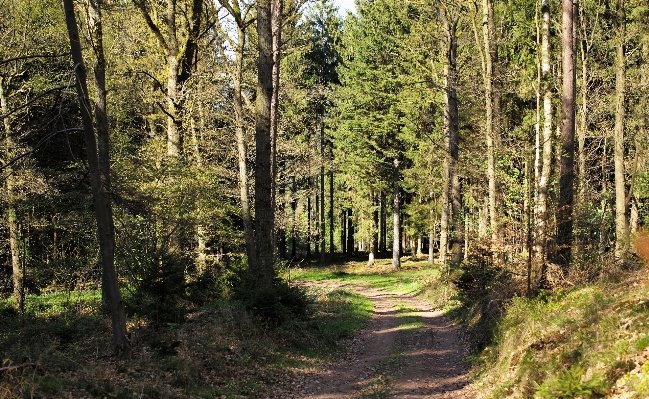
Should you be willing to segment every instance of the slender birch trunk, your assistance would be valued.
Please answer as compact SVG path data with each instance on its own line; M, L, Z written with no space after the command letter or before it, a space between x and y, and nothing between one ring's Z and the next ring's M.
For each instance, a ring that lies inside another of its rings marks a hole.
M542 5L541 54L541 90L543 93L543 129L538 151L541 157L539 178L537 184L537 200L536 225L537 231L536 235L535 252L537 261L542 265L542 280L545 276L545 267L547 252L547 240L548 236L547 217L547 208L548 194L552 162L552 76L550 66L550 7L549 0L543 0Z
M629 230L627 213L626 186L624 159L625 99L626 91L626 66L625 43L626 38L625 7L624 0L616 0L617 25L615 51L616 49L616 72L614 144L615 206L616 239L615 246L615 254L617 258L622 259L626 256L629 248Z

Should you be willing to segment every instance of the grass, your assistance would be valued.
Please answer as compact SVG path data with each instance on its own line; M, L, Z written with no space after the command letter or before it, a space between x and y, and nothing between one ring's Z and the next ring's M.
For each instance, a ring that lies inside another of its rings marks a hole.
M375 266L367 266L362 262L356 262L326 267L313 267L292 269L286 272L286 276L293 280L302 281L332 281L366 286L377 289L382 289L407 294L419 295L434 281L438 279L440 274L438 269L430 268L426 261L414 261L409 258L403 258L401 269L395 270L391 265L391 259L378 259Z
M627 398L649 398L649 294L645 277L640 274L629 276L620 282L604 281L535 299L514 298L497 328L494 344L486 348L476 360L481 364L476 384L486 398L522 397L527 398L593 398L614 395Z
M423 328L425 324L417 309L406 303L400 301L396 306L398 317L398 325L401 330L405 330L410 332L414 332L419 330Z

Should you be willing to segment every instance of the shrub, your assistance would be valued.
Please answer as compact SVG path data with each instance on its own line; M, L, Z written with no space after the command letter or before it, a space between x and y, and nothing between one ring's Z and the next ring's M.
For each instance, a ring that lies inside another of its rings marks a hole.
M251 275L248 269L242 268L236 268L230 277L231 293L233 299L242 303L248 311L261 318L270 325L277 326L294 318L305 319L309 314L309 305L314 302L304 287L294 285L278 277L274 278L271 287L264 289L257 289L255 276Z
M132 275L132 281L131 285L132 291L131 297L126 301L129 311L145 317L156 323L179 322L183 320L187 311L187 300L185 276L185 270L191 259L180 254L173 254L161 250L153 253L148 256L142 256L139 262L131 267Z

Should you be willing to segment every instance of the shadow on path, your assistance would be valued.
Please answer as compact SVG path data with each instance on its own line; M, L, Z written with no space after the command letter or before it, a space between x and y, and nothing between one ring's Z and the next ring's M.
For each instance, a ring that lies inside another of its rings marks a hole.
M460 335L459 328L439 311L432 310L429 306L412 296L363 287L328 283L328 287L352 289L367 297L374 303L375 312L368 326L359 333L344 356L337 361L326 365L323 369L309 372L303 376L308 383L283 398L306 399L402 398L407 399L434 398L457 399L474 397L467 374L468 366L464 361L466 354ZM400 326L400 313L397 305L405 303L413 311L408 311L409 318L412 313L421 318L423 326Z

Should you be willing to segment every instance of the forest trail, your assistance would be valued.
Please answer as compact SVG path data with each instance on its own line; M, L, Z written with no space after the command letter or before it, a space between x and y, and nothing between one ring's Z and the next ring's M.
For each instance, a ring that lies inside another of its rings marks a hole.
M301 399L341 399L386 398L421 399L425 398L448 399L473 398L468 372L468 366L464 361L466 351L460 336L459 327L455 325L439 311L434 310L414 296L354 285L329 283L317 284L326 288L341 288L354 290L369 298L375 306L374 313L367 327L360 331L348 347L345 354L336 361L326 364L321 368L299 376L294 390L284 398Z

